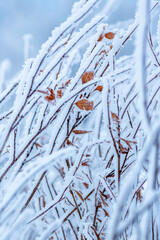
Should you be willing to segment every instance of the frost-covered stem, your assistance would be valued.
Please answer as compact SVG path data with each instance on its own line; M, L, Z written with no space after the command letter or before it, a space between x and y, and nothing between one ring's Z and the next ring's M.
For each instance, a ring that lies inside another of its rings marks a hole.
M52 72L58 65L63 59L77 44L83 37L98 25L104 18L104 16L100 17L99 16L97 20L97 18L93 19L92 20L90 24L88 24L82 28L82 30L77 34L76 38L73 38L63 51L62 50L56 59L52 64L49 65L50 69L48 69L47 73L46 71L44 77L42 79L30 94L29 98L30 97L31 97L42 84Z
M111 124L110 109L110 105L109 107L110 103L109 98L110 94L110 90L108 89L107 104L108 121L108 125L111 138L112 139L115 150L116 151L117 159L118 163L117 161L118 166L117 171L118 181L118 185L117 187L119 191L120 188L120 156L116 143L115 139L113 135Z
M13 153L13 161L15 161L16 155L16 143L17 133L17 129L15 129L14 132L14 140Z
M75 103L75 99L76 100L78 96L77 95L74 99L74 100L70 106L68 111L64 118L64 119L58 130L58 131L54 139L51 150L50 149L50 154L53 152L55 144L56 144L56 141L60 132L61 131L64 124L68 116L69 115L74 103ZM71 132L67 134L66 138L68 138L70 136ZM65 139L62 145L64 144L67 139Z
M147 76L145 68L146 66L147 45L147 38L149 22L150 0L140 0L139 3L138 15L138 19L140 23L137 33L136 46L136 78L137 88L139 92L140 102L140 113L141 115L147 131L149 131L150 127L150 120L149 113L147 109L147 93L148 91L146 85L146 78Z
M41 176L33 190L26 202L24 206L21 210L22 213L24 210L28 205L32 199L39 186L47 171L44 171Z
M59 111L63 106L64 105L70 100L76 96L82 91L89 86L94 85L97 81L97 80L90 83L85 84L85 86L83 86L78 89L74 91L73 90L72 96L71 96L65 100L60 104L59 105L55 111L44 126L42 127L41 125L40 127L36 133L36 134L31 137L31 138L22 150L18 155L15 160L16 161L12 161L11 163L1 175L0 178L0 183L4 177L12 167L22 155L34 140L47 128L56 117L56 116ZM8 139L10 132L10 131L9 130L7 137ZM13 121L12 125L13 125L15 121ZM17 114L17 118L18 120L18 116ZM27 101L26 99L25 103ZM21 106L24 107L24 106L25 105Z
M119 198L116 204L114 215L113 215L111 223L111 231L110 238L111 240L115 240L117 236L117 232L115 231L115 227L118 226L120 217L121 216L120 214L123 208L126 197L129 194L130 190L134 185L135 179L137 179L140 171L142 167L143 162L149 154L153 144L154 144L155 140L159 134L160 129L160 125L156 125L153 130L151 136L147 140L145 148L141 154L139 154L136 166L134 168L132 174L133 177L129 179L128 183L123 186L121 190Z
M72 196L72 197L77 209L78 214L81 220L82 218L82 216L79 208L76 200L72 190L70 188L70 192Z

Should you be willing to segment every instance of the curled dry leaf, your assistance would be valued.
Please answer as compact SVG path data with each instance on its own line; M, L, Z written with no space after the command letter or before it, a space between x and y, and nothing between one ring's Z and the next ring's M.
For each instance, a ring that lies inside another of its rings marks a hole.
M138 142L134 141L131 141L123 138L119 138L122 140L126 143L131 150L132 150L132 148L130 144L131 143L136 144Z
M96 87L94 91L99 90L97 91L102 92L103 88L104 87L100 85Z
M74 104L79 108L79 109L88 111L92 111L93 109L93 101L90 101L86 99L82 99L78 101Z
M60 89L61 90L57 90L57 94L58 98L62 98L62 90Z
M103 50L98 54L100 55L104 53L107 57L107 55L109 51Z
M83 161L81 165L84 166L90 166L89 161L85 160L86 161Z
M74 146L74 145L71 141L67 139L66 143L67 143L68 146L71 146L69 145Z
M111 114L113 121L115 121L118 125L120 123L119 118L115 113L111 112Z
M124 154L128 153L128 149L124 147L123 146L118 140L117 142L119 146L120 150L120 151L123 155Z
M110 216L107 211L103 208L102 208L104 212L106 217L110 217Z
M66 80L65 86L67 86L71 81L71 80L70 78L67 82Z
M82 184L88 189L89 188L89 184L85 182Z
M100 34L100 35L97 41L99 42L103 40L104 37L103 34Z
M110 40L114 38L115 34L113 32L109 32L105 34L105 38L109 39Z
M82 84L86 83L93 79L94 77L94 72L92 71L90 72L86 72L82 75L81 80L82 78Z
M46 91L40 90L38 90L36 91L44 94L48 94L48 92Z
M41 148L43 146L36 142L34 143L37 149L39 146Z
M73 130L73 133L78 134L83 134L90 133L92 131L80 130Z
M74 190L80 199L84 202L84 199L82 195L79 191Z
M45 99L49 102L55 100L55 95L53 89L49 88L47 89L50 91L50 95L46 96Z
M42 195L42 205L44 209L46 205L45 197L44 199L44 195Z

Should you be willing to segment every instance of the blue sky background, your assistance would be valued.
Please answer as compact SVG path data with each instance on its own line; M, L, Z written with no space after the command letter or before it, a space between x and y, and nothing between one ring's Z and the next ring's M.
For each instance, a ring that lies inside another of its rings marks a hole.
M11 72L12 74L21 69L24 61L23 45L24 45L23 39L23 35L29 33L33 35L33 41L32 39L33 47L32 56L34 57L37 53L41 45L49 36L52 30L67 18L71 11L72 6L75 0L0 0L0 59L0 63L6 58L10 59L11 63ZM110 23L116 22L116 21L129 19L134 18L136 6L136 0L116 0L121 1L120 8L113 14L109 20Z

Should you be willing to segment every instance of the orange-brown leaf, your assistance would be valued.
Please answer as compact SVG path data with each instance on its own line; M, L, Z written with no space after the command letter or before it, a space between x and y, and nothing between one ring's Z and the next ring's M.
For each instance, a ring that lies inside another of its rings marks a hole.
M62 98L62 90L60 89L61 90L57 90L57 96L60 98Z
M88 189L89 188L89 184L88 184L85 182L83 183L86 188Z
M104 87L100 85L96 87L94 91L99 90L97 91L102 92L103 88Z
M86 83L93 79L94 77L94 72L86 72L82 75L81 80L82 78L82 84Z
M67 139L67 145L69 146L70 145L74 146L72 142L71 141Z
M92 131L80 130L73 130L73 133L78 134L83 134L90 133Z
M43 146L38 143L36 142L34 143L37 148L40 147L41 147Z
M103 210L105 214L105 216L110 217L110 216L107 211L103 208Z
M103 50L99 53L100 56L103 52L106 56L107 55L109 51Z
M105 34L105 38L110 39L110 40L114 38L115 34L113 32L109 32Z
M79 108L79 109L88 111L92 111L93 109L93 101L90 101L86 99L82 99L78 101L74 104Z
M84 166L90 166L88 161L84 161L84 163L83 161L81 165Z
M70 83L71 79L70 79L65 83L65 87L66 86Z
M128 146L132 151L132 148L130 144L131 143L136 144L137 142L136 141L132 141L121 138L121 140L123 140Z
M44 196L42 194L42 204L45 209L46 204Z
M48 92L46 91L40 90L38 90L36 91L44 94L48 94Z
M55 99L55 95L53 89L49 88L46 88L50 91L50 95L49 95L44 98L49 102Z
M126 154L128 151L128 149L124 147L123 146L118 140L117 142L120 148L120 152L123 154Z
M45 99L49 102L54 100L55 98L55 96L49 95L51 96L46 96Z
M97 41L99 42L103 40L104 37L103 34L100 34L100 35Z
M83 195L82 197L81 193L75 190L74 190L81 200L84 202Z
M119 123L119 121L120 123L119 118L115 113L111 112L111 114L113 121L116 121L114 122Z

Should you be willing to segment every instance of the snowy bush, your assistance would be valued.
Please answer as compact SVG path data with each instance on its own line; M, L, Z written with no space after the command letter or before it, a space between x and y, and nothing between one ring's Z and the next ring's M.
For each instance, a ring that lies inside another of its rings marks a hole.
M159 83L160 67L159 57L160 43L160 22L157 18L159 7L158 1L139 0L137 12L135 19L130 25L126 22L111 25L107 24L107 16L114 8L117 1L109 1L96 13L101 0L81 0L74 4L71 16L59 27L53 30L51 37L43 45L36 58L27 60L22 71L15 77L1 94L0 101L1 106L0 119L0 188L1 192L0 205L0 234L2 240L17 239L29 240L38 239L78 239L85 240L96 239L100 240L107 239L111 240L122 239L160 239L160 220L159 216L160 196L159 188L160 180L159 166L160 100L160 87ZM135 46L131 54L124 51L128 41L132 41Z

